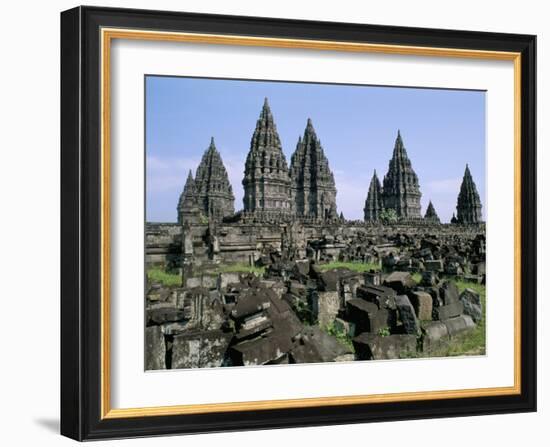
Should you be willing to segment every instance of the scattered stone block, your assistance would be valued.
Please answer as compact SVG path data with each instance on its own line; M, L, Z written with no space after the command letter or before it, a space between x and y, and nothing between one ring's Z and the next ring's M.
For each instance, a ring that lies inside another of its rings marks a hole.
M337 316L340 308L340 300L338 292L332 291L327 292L316 292L312 293L312 307L313 313L321 327L325 327L332 323Z
M469 331L473 330L476 326L472 319L469 315L460 315L460 316L443 320L443 322L446 326L450 336L453 337Z
M233 272L227 272L225 273L220 273L218 277L218 287L220 290L224 290L226 288L230 285L239 283L240 281L240 277L239 273Z
M420 328L419 324L414 308L409 299L407 295L398 295L395 299L398 314L399 318L403 324L404 329L407 334L418 334Z
M379 309L375 303L365 301L364 299L357 298L348 301L346 305L347 319L355 324L356 330L357 333L368 332L377 332L383 329L394 326L396 318L395 311L386 309L385 308Z
M449 333L447 327L443 322L435 321L423 325L423 329L424 333L422 340L422 345L425 352L439 348L444 345L448 343L449 339Z
M459 298L462 303L464 307L464 314L469 315L475 323L479 323L482 319L483 315L481 302L479 294L475 291L473 289L467 288L461 294Z
M353 339L353 345L358 360L376 360L406 358L415 355L417 350L417 339L415 335L403 334L383 336L367 333L363 333Z
M416 286L416 283L409 272L395 271L386 277L384 281L384 285L393 289L399 294L403 294Z
M410 295L410 300L413 306L416 313L418 319L424 321L432 319L432 315L433 305L432 296L428 293L424 291L413 291Z
M290 353L291 363L315 363L345 361L354 361L354 356L350 348L345 346L335 338L324 332L315 326L311 326L305 328L295 339L294 345Z
M181 310L174 307L164 307L160 308L155 308L146 310L147 322L148 325L155 324L160 324L168 322L173 322L178 321L184 319L184 312Z
M453 304L459 302L459 292L457 287L454 281L444 281L440 288L440 297L444 305Z
M376 304L378 308L383 308L396 309L395 304L395 297L397 294L395 290L391 288L382 286L377 286L365 285L357 288L356 293L357 297Z
M460 301L451 304L435 307L433 310L434 320L444 320L461 315L463 312L463 305Z
M425 270L439 273L444 271L443 266L443 260L441 259L437 259L433 260L425 260L424 264L425 268Z
M174 338L172 346L172 369L194 368L219 367L224 363L226 352L233 334L231 333L225 333L220 330L212 331L198 331L176 335Z

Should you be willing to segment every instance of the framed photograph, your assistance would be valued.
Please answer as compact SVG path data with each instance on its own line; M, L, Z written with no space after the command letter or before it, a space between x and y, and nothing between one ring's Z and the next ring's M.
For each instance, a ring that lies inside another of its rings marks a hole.
M61 189L62 221L61 434L80 440L536 411L536 267L535 36L153 11L79 7L61 13Z

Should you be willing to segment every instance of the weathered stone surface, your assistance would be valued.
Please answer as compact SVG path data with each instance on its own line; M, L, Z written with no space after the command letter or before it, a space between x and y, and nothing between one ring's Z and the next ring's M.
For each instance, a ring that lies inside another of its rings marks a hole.
M166 356L166 349L164 337L160 326L154 326L150 327L146 327L145 332L145 370L157 370L166 368L165 360Z
M444 281L440 288L440 297L442 300L444 305L448 305L453 304L459 302L459 292L457 287L454 281Z
M451 304L435 307L433 311L434 319L439 320L444 320L461 315L463 312L463 306L461 302L456 302Z
M436 285L438 281L438 277L436 272L429 270L425 270L422 274L420 285L426 287L432 287Z
M409 299L407 295L398 295L395 299L398 314L399 318L403 324L404 329L407 334L418 334L420 328L419 324L414 308Z
M423 344L423 351L429 351L438 348L445 344L449 342L449 332L447 327L444 322L435 321L423 325L423 329L424 333L422 340Z
M460 315L460 316L443 320L443 322L446 326L450 336L452 337L473 330L476 326L472 319L469 315Z
M434 259L436 260L426 260L424 263L425 268L427 271L442 272L444 271L443 264L443 260L439 259Z
M317 316L318 324L322 327L326 327L334 321L338 314L340 307L340 298L338 292L316 292L312 294L313 308L313 314Z
M410 295L410 300L413 306L417 316L419 320L425 321L432 319L432 315L433 305L432 298L430 294L424 291L413 291Z
M416 286L416 283L409 272L395 271L386 277L384 281L384 285L393 289L399 294L403 294L407 292L412 288Z
M229 285L234 284L236 284L240 282L240 277L239 273L235 273L229 272L227 273L220 273L218 277L218 287L221 291L222 290L226 289Z
M394 326L395 322L395 311L386 309L385 308L379 309L376 304L360 299L351 299L346 304L347 319L355 324L356 329L356 333L369 332L376 332Z
M292 345L291 337L282 331L274 331L267 337L247 340L231 347L230 354L232 361L234 365L258 365L267 363L278 359L289 351Z
M149 309L146 311L148 324L161 324L167 322L172 322L184 319L184 311L171 307L162 307L164 308Z
M353 344L355 349L356 355L359 360L375 360L390 359L407 358L416 353L417 347L417 341L416 336L407 334L397 335L382 336L374 334L363 333L353 339Z
M172 369L218 367L222 366L229 343L232 337L232 333L225 333L219 330L213 331L199 331L181 334L174 337L172 348Z
M483 317L482 307L480 297L478 293L472 289L468 288L461 293L459 298L462 303L464 307L464 314L468 315L472 318L475 323L479 323Z
M290 353L292 363L313 363L343 361L354 361L354 356L351 349L338 342L335 338L327 334L315 326L305 328L295 339L294 345Z
M382 286L375 286L365 285L357 288L356 293L357 297L376 304L378 308L396 309L395 304L395 297L397 294L395 290L391 288Z

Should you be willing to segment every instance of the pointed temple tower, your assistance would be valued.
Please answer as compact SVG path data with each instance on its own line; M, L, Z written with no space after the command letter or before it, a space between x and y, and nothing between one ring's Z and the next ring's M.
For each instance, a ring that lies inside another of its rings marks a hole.
M408 157L399 130L393 152L393 156L390 161L388 171L383 180L383 201L386 209L394 209L399 218L421 218L420 209L420 202L421 194L419 188L418 178L412 167L411 162Z
M259 118L251 140L250 149L246 160L244 177L242 182L244 190L244 211L249 212L260 213L266 211L274 211L280 214L291 212L290 188L290 180L287 162L283 153L279 137L268 102L266 98Z
M380 217L380 213L383 211L384 207L382 193L382 188L379 180L377 176L376 170L375 169L371 180L367 197L365 204L364 211L364 221L378 221Z
M424 218L426 220L435 223L440 223L440 220L431 201L431 199L426 210L426 212Z
M221 220L224 216L228 216L234 214L234 197L232 187L229 182L228 175L220 155L215 146L214 139L212 137L210 145L205 152L199 165L196 172L195 183L195 187L199 208L204 215L215 220Z
M200 220L200 211L198 207L197 198L195 187L195 182L193 178L191 170L190 169L183 191L180 196L177 208L177 220L179 224L190 223L198 223Z
M294 210L298 216L312 217L318 219L334 219L338 217L336 205L336 190L334 178L320 141L317 137L311 119L308 118L303 138L299 137L296 149L291 158L290 174L291 182L291 191Z
M457 222L461 224L469 224L482 222L482 218L481 209L482 207L479 195L477 189L470 172L468 165L466 165L465 171L457 201Z

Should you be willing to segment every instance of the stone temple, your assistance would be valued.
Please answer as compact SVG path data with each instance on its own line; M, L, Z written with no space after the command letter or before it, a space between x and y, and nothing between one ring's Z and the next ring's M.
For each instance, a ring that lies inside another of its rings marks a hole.
M209 146L203 155L202 159L196 171L195 184L195 191L199 207L204 216L216 220L220 220L226 216L234 215L234 197L232 187L229 181L227 173L219 152L217 150L214 142L214 138L212 138Z
M431 200L422 218L421 211L421 194L418 177L408 156L400 130L398 131L387 172L381 183L375 170L364 203L364 220L350 221L337 211L337 185L320 140L309 118L288 166L271 108L266 97L254 129L244 167L243 190L243 209L235 212L233 191L221 155L212 139L196 171L195 180L190 172L177 206L177 224L165 223L147 223L150 246L147 258L152 262L167 263L175 268L205 262L236 262L254 265L266 250L281 249L295 257L305 256L310 241L324 238L325 242L316 248L318 258L335 258L341 247L331 241L339 234L363 231L372 227L374 232L384 231L391 226L414 229L448 225L442 224ZM450 222L454 225L482 225L481 200L467 165L457 202L457 214Z
M457 219L458 223L467 224L475 224L482 221L482 216L481 211L482 207L479 195L477 189L470 172L468 165L466 166L457 201Z
M367 222L375 222L379 220L384 207L382 189L380 182L377 176L376 170L375 170L372 178L370 184L367 197L365 204L364 211L364 220Z
M193 178L191 170L190 169L183 191L180 196L177 208L177 218L178 224L191 223L200 223L200 209L199 211L197 196L195 188L195 182Z
M254 131L246 161L244 178L242 182L244 189L244 211L267 216L271 213L289 215L291 214L291 182L288 167L274 120L268 102L266 98Z
M299 137L295 152L292 156L290 170L292 203L293 209L298 216L312 217L316 219L333 219L337 217L336 192L334 177L312 123L311 119L308 119L303 138Z
M458 290L456 280L484 285L485 281L485 226L482 219L480 198L468 166L458 195L457 214L452 223L441 223L431 200L422 218L419 182L398 131L388 171L381 183L375 170L365 195L363 220L351 221L337 214L337 185L313 123L309 119L288 166L270 107L266 98L255 127L244 166L244 209L234 211L234 195L221 155L212 140L197 169L195 179L190 171L177 205L177 222L146 223L146 293L145 364L147 370L388 359L432 355L447 344L473 330L485 317L480 295L473 289ZM167 284L148 272L160 269L178 281ZM485 345L474 352L483 356Z
M435 208L430 200L425 214L424 219L428 221L432 221L434 223L440 223L440 220L436 212Z
M383 198L384 208L394 210L399 218L421 218L420 210L421 208L420 203L421 195L419 187L418 177L412 167L410 159L408 157L400 132L398 131L392 158L389 163L389 169L383 180Z

